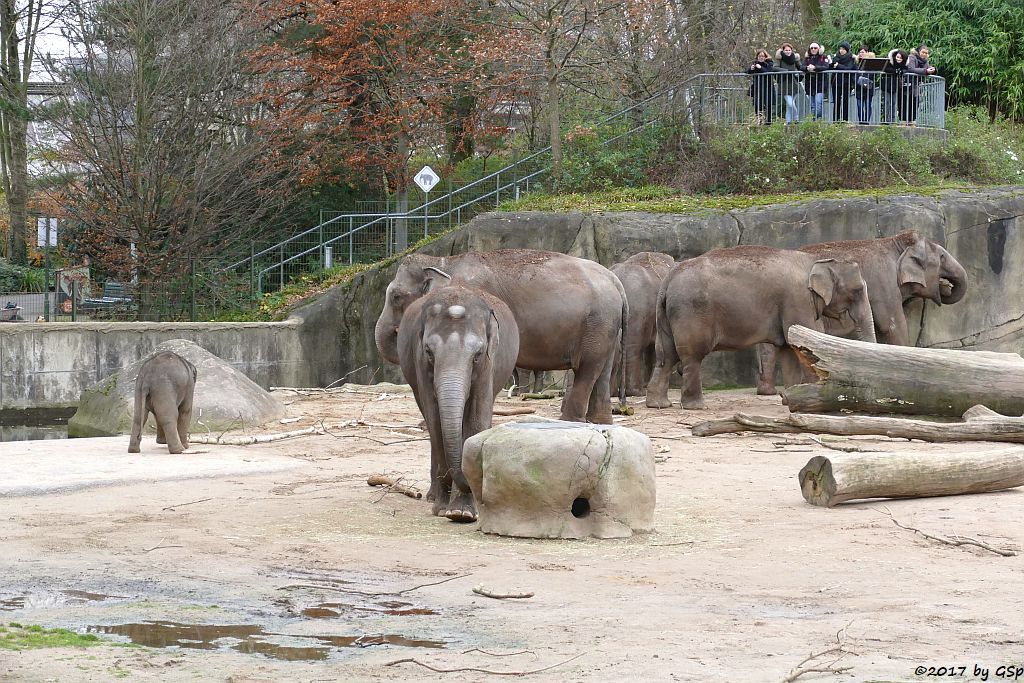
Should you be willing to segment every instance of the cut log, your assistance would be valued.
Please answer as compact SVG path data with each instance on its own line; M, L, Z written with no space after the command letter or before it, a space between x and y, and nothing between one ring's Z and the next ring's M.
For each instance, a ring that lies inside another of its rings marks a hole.
M1019 354L907 347L875 344L826 335L800 326L792 326L787 334L788 341L803 362L811 366L821 379L818 383L792 386L784 392L784 402L794 413L849 412L960 416L972 405L982 404L1004 415L1024 414L1024 359Z
M999 450L965 453L847 453L814 457L800 470L799 479L804 499L814 505L830 507L840 503L856 499L922 497L991 492L1024 485L1024 447L1012 447Z
M1024 444L1024 418L1000 415L982 406L974 406L964 413L964 422L942 422L871 416L836 416L805 414L792 414L786 417L776 418L738 413L729 418L698 423L692 429L693 436L707 436L748 431L771 433L811 433L841 435L872 435L923 440L933 442L978 441L1001 441Z

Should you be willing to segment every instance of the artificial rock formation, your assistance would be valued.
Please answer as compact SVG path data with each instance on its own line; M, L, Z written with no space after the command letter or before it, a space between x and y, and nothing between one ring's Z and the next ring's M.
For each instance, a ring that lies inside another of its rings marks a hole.
M463 468L477 503L480 528L483 532L511 536L541 538L618 538L653 529L655 498L655 476L653 448L647 436L625 427L556 421L507 423L474 435L464 443Z
M172 351L192 363L197 368L197 379L194 394L191 434L196 435L236 428L257 426L286 416L286 409L278 400L231 365L192 342L184 339L173 339L157 345L152 353L123 368L83 391L77 412L69 421L68 430L69 437L113 436L130 432L134 399L135 383L141 364L152 355L161 351ZM151 416L148 431L156 430Z

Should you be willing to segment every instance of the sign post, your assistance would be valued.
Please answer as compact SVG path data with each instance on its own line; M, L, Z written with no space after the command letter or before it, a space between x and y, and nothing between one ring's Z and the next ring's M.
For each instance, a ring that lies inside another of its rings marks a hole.
M428 196L430 191L441 180L438 175L429 165L425 165L414 177L414 181L424 193L424 237L429 236L428 217L429 219Z

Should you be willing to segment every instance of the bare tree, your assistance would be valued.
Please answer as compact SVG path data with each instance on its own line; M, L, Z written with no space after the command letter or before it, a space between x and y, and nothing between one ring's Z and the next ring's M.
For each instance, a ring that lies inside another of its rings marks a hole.
M262 109L250 103L255 90L245 57L255 38L242 8L229 2L212 3L205 0L76 0L66 31L77 52L70 60L50 64L56 78L69 84L68 90L49 111L60 144L56 157L67 180L59 198L71 222L69 237L114 275L137 279L144 308L147 293L187 270L190 259L222 254L263 232L283 207L296 178L288 156L266 153Z
M0 176L10 216L10 225L5 246L8 256L14 263L27 263L27 209L29 194L28 150L27 135L29 119L28 85L36 63L37 40L42 32L46 31L59 16L61 5L54 0L0 0Z

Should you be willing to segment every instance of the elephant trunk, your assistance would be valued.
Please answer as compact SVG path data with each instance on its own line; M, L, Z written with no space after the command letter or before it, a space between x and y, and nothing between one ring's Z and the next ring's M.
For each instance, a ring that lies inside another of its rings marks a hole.
M394 315L389 306L385 306L375 326L375 341L379 352L385 360L395 365L399 365L398 346L398 324L400 317L397 322Z
M877 341L873 316L869 300L865 297L862 301L859 302L851 312L853 318L856 326L855 333L858 340L875 343Z
M948 281L951 286L949 293L945 293L944 288L940 286L939 296L941 304L953 304L961 300L967 291L967 272L960 263L943 249L941 253L941 264L940 277Z
M442 376L438 377L435 385L443 444L447 462L448 470L441 474L444 479L450 474L457 487L463 491L469 489L462 471L463 435L464 416L468 395L468 387L466 379L462 377Z

